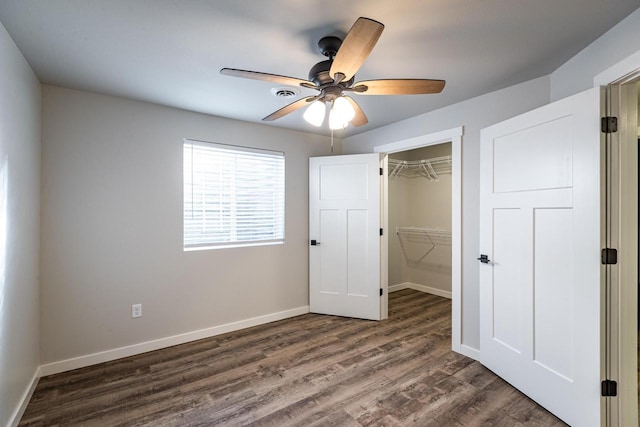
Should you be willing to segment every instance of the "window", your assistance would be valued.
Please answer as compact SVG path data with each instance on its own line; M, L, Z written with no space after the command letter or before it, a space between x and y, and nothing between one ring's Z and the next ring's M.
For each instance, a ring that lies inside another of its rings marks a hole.
M284 243L284 153L189 140L185 140L183 149L184 177L184 250L192 249Z

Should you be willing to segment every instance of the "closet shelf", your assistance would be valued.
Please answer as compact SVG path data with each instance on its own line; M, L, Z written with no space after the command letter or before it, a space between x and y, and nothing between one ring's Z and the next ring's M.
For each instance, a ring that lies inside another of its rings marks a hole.
M428 256L434 249L440 245L451 245L451 231L437 228L419 227L397 227L396 231L402 251L407 261L418 263ZM409 259L405 246L406 243L423 244L427 246L426 252L421 257L415 261Z
M388 162L389 166L389 177L393 179L398 176L410 178L423 177L431 181L439 181L439 175L446 174L451 174L451 166L452 156L447 156L437 157L428 159L408 161L389 158Z

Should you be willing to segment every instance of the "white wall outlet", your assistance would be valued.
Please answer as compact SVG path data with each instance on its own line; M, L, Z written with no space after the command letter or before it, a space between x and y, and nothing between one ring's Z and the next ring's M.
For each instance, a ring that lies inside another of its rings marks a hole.
M137 318L142 317L142 304L133 304L132 307L132 318Z

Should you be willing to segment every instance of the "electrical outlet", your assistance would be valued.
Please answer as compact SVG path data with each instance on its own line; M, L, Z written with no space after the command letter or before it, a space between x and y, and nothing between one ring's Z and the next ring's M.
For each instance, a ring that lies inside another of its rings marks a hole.
M133 304L132 307L132 318L137 318L142 317L142 304Z

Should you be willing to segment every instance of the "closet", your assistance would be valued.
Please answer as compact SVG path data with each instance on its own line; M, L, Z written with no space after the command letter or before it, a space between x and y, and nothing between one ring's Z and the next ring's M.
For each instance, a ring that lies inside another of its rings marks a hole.
M451 142L408 151L390 154L388 159L389 229L389 292L409 288L450 298L452 262L451 251L452 201L451 172Z

